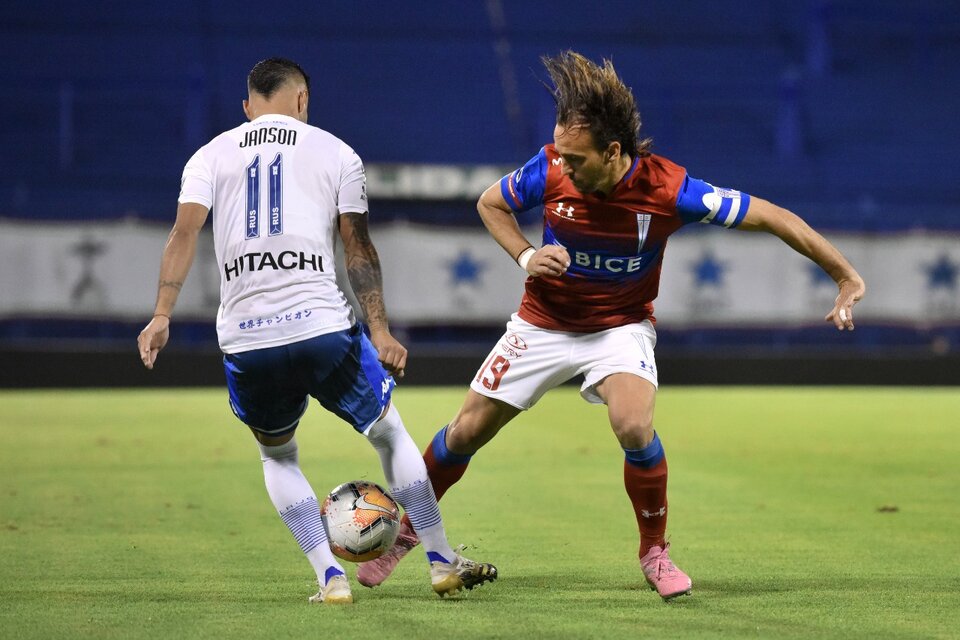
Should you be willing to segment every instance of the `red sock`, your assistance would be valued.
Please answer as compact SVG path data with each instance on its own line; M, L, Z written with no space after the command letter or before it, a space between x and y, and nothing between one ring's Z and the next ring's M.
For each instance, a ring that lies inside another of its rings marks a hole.
M627 494L633 505L640 533L640 557L644 556L654 546L664 547L667 516L667 463L665 457L653 467L646 469L624 461L624 482Z
M468 467L468 462L457 464L444 464L437 461L433 449L433 441L424 452L423 457L429 478L438 502L449 488L461 479ZM413 528L406 513L403 517L403 525Z

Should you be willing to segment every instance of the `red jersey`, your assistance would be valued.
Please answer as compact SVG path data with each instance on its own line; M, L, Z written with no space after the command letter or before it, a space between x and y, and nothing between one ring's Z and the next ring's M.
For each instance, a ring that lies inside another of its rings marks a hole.
M668 237L686 223L705 222L732 228L739 224L749 207L749 195L717 187L688 176L684 168L663 157L653 154L636 157L627 173L606 197L581 193L563 173L563 161L551 143L523 167L501 179L501 195L516 213L543 205L543 243L566 247L572 261L566 273L558 277L528 277L519 312L521 319L544 329L575 332L595 332L653 318L653 302L658 294L660 271Z

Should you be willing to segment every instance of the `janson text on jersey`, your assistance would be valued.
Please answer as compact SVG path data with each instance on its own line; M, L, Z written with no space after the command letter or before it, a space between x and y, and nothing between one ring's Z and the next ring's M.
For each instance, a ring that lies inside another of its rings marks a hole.
M297 131L281 127L264 127L262 128L255 128L247 131L239 146L241 148L249 147L267 143L274 143L288 145L295 145L297 141Z

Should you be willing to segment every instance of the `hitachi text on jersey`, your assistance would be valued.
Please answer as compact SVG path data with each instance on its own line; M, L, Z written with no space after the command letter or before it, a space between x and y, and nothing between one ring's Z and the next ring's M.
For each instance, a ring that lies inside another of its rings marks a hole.
M232 264L228 263L224 264L224 275L228 282L234 276L238 277L245 272L260 271L268 268L275 270L291 270L295 269L304 270L309 266L310 270L324 272L322 256L318 255L292 251L287 250L279 253L276 257L270 252L253 252L245 254L235 259Z

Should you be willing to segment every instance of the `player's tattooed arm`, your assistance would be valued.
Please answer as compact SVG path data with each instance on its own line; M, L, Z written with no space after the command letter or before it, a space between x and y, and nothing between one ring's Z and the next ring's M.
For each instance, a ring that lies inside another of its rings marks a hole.
M159 353L165 346L169 338L169 327L172 312L195 257L198 236L210 210L203 205L188 202L179 204L177 212L177 219L165 245L162 257L154 313L150 321L138 336L138 350L145 368L152 369Z
M178 292L182 290L183 282L181 281L175 281L161 280L159 283L159 288L168 287L174 288Z
M175 223L169 235L162 255L155 308L155 314L170 317L190 270L196 254L198 239L202 228L208 216L209 210L206 206L190 202L179 204Z
M344 242L345 264L349 281L371 331L382 329L388 330L387 315L383 298L382 275L378 254L369 235L366 214L360 213L344 213L339 218L340 232Z
M339 218L340 233L344 243L345 262L349 280L370 329L370 339L378 354L378 359L391 374L399 378L403 377L408 350L390 334L383 297L381 268L377 252L369 236L367 225L367 216L363 213L344 213Z

